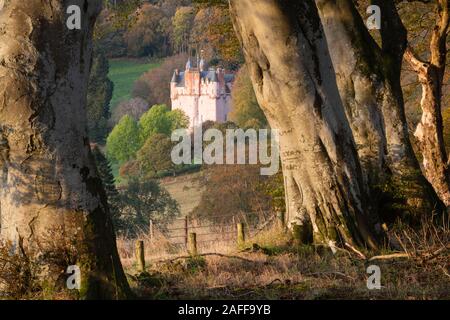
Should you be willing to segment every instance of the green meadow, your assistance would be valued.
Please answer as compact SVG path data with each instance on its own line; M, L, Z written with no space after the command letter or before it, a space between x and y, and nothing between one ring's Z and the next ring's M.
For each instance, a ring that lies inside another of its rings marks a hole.
M109 77L114 84L114 88L113 95L111 102L111 112L122 101L130 99L132 92L134 83L141 75L150 70L160 65L156 62L148 63L144 63L131 60L127 59L113 59L109 61L110 67Z

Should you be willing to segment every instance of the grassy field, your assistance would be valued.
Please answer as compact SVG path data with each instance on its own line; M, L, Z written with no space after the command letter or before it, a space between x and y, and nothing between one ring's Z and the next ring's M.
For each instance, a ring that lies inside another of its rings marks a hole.
M450 299L449 250L444 246L448 243L449 229L437 227L432 236L429 232L435 228L430 226L417 233L404 229L396 234L404 245L406 254L401 258L394 258L398 252L385 249L377 253L366 250L359 254L353 251L341 248L334 253L328 247L300 245L296 244L288 233L275 227L246 240L245 245L240 248L219 242L207 253L191 257L181 248L177 259L175 250L163 239L156 239L152 242L140 235L139 239L146 239L146 258L148 266L144 274L137 270L134 261L134 241L129 241L129 245L125 246L124 240L119 239L118 244L122 262L134 291L143 299L241 299L245 300L262 299L301 299L312 300L335 299L402 299L413 300ZM380 289L369 290L367 286L369 274L367 267L374 264L380 268ZM166 249L166 257L161 253Z
M161 184L178 203L180 206L180 210L182 217L188 214L199 204L202 193L204 191L201 187L197 179L201 173L194 173L190 174L187 174L175 177L168 177L160 180Z
M144 63L131 60L127 59L114 59L109 61L110 67L109 78L113 81L114 85L114 89L113 96L111 102L111 111L122 101L130 99L133 88L134 82L144 73L154 68L159 66L159 63Z

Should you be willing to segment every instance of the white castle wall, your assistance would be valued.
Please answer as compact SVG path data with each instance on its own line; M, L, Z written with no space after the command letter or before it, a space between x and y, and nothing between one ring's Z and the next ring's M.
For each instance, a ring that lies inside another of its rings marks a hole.
M192 82L184 80L188 87L178 87L175 83L171 83L172 110L180 109L190 118L190 129L199 124L206 121L224 122L228 120L228 114L231 109L231 95L227 93L225 88L226 84L222 81L222 83L218 82L211 82L207 79L202 79L200 83L197 81Z
M181 110L189 117L190 123L189 128L193 128L195 123L196 121L197 123L198 111L197 106L198 96L179 95L176 99L172 99L172 110L180 109Z

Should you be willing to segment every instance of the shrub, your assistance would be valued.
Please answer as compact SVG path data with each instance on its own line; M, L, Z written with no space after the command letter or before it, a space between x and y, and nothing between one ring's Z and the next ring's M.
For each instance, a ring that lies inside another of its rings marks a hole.
M160 66L149 71L141 76L135 83L132 95L135 97L139 97L145 100L151 105L160 104L171 105L170 92L170 81L175 69L185 70L184 69L188 56L184 54L180 54L165 59Z
M150 109L149 105L144 99L137 97L139 98L133 98L127 101L122 102L114 109L113 114L111 118L111 122L112 126L116 125L125 115L132 117L135 121L139 121L139 120L144 113Z

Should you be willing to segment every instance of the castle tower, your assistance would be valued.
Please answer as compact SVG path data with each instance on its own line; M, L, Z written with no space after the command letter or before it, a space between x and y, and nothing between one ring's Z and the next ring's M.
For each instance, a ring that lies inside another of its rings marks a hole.
M184 72L174 71L170 84L171 90L172 110L179 109L183 111L190 119L190 129L206 121L224 122L227 121L228 114L231 109L231 91L234 78L234 74L226 74L225 70L218 68L217 69L211 68L207 69L207 65L204 59L197 57L197 67L192 66L191 58L187 62Z

